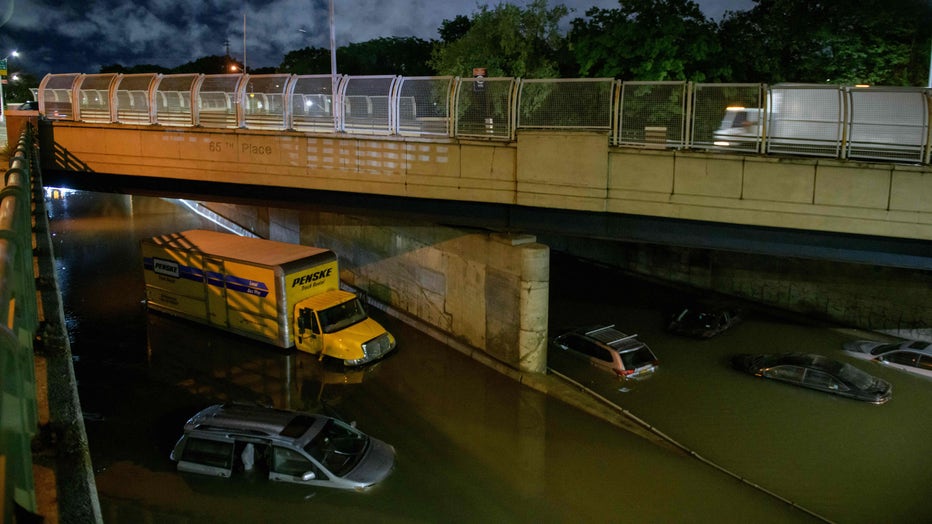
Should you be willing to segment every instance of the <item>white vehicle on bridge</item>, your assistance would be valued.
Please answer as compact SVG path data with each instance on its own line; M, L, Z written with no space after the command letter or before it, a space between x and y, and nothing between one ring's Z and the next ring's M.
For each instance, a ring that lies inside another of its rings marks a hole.
M147 304L154 310L200 322L284 348L296 347L300 351L336 358L351 366L361 365L383 357L396 347L395 338L368 315L356 294L340 289L337 255L329 249L238 236L233 234L202 230L190 230L143 240L142 245Z

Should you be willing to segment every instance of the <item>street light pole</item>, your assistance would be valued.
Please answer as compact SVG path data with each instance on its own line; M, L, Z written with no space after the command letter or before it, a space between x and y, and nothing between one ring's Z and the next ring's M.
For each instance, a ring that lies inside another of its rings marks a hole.
M3 75L7 73L7 59L11 57L11 56L16 57L20 54L15 50L2 59L3 67L0 71L0 121L5 121L5 101L3 91Z
M337 80L336 51L335 38L334 15L334 0L330 0L329 5L329 19L330 41L331 68L332 98L332 110L335 117L336 115L335 111L338 106L337 91ZM334 118L335 127L335 131L339 131L340 125L337 118Z

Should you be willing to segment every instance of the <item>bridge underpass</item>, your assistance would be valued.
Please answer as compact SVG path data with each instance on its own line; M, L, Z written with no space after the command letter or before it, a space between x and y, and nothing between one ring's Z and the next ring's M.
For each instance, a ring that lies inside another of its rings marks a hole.
M867 328L923 336L932 322L926 292L932 260L930 213L924 199L931 180L928 167L821 160L610 148L598 133L534 132L509 144L453 140L416 141L386 137L321 137L242 130L166 129L55 122L52 135L56 148L78 162L64 163L61 155L44 163L44 173L50 184L231 202L247 208L291 209L293 215L264 211L267 223L258 234L301 230L300 213L309 210L371 218L383 225L394 220L531 235L548 245L584 257L700 287L708 287L819 317ZM753 274L755 267L782 258L818 263L825 280L813 284L812 269L797 269L795 276L768 269L765 290L734 274ZM327 167L312 158L324 141L329 145ZM211 144L233 144L230 160L211 150ZM428 161L418 162L410 158L420 149L429 150ZM251 144L263 142L265 154L257 159ZM709 268L711 257L729 261ZM301 242L301 233L280 239ZM745 262L722 273L735 259Z

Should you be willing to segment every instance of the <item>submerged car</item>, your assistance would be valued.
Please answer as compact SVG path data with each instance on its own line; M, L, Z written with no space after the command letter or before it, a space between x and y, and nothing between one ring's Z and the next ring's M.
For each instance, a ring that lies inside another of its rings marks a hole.
M655 371L658 365L658 360L648 345L638 340L636 335L628 335L615 329L614 325L603 325L577 329L554 338L554 344L558 347L580 357L588 359L591 363L599 367L610 370L622 377L639 377Z
M693 337L707 339L719 334L740 322L743 317L743 313L738 307L718 305L695 305L685 306L671 316L667 325L668 331L678 334Z
M271 408L255 405L233 403L207 407L190 418L184 426L184 432L170 454L179 471L222 477L254 475L274 481L346 489L362 490L384 480L393 469L395 452L393 447L358 430L352 425L328 416Z
M852 365L840 362L822 355L798 353L757 355L742 354L732 357L732 363L735 368L753 375L876 404L883 404L892 398L892 387L890 383L867 373Z
M926 376L932 378L932 343L918 340L910 340L894 343L889 343L865 340L845 342L842 348L854 357L872 360L901 370Z

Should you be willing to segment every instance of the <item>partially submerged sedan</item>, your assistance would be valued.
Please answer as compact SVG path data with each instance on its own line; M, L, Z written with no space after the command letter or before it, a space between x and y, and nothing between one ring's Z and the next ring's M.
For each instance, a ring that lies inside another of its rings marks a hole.
M876 404L883 404L892 398L892 387L890 383L867 373L854 366L818 354L791 353L758 355L742 354L732 357L732 364L737 369L759 377L766 378Z
M210 406L191 417L184 426L184 431L170 455L180 471L228 478L233 475L256 476L274 481L347 489L363 490L385 479L393 469L395 452L392 446L362 433L352 425L328 416L236 403Z
M707 339L721 333L742 321L743 313L739 308L730 306L697 304L685 306L671 316L667 325L667 330L677 334L703 339Z
M642 377L656 370L659 361L648 345L638 340L636 334L628 335L615 329L614 325L601 325L587 328L580 328L556 337L553 342L557 347L577 356L588 360L595 366L610 370L621 377L630 378Z
M911 340L895 343L888 343L865 340L845 342L842 347L846 352L855 357L872 360L898 369L932 378L932 343L918 340Z

